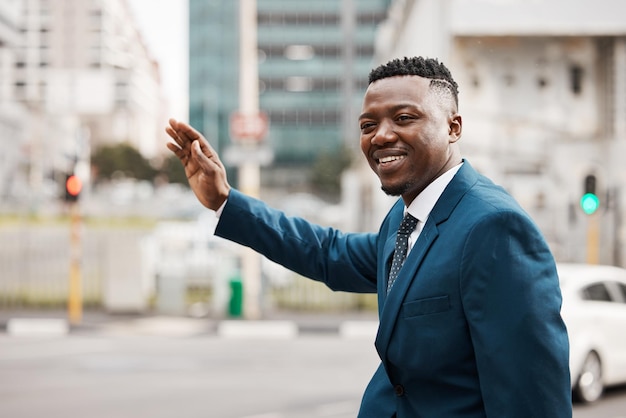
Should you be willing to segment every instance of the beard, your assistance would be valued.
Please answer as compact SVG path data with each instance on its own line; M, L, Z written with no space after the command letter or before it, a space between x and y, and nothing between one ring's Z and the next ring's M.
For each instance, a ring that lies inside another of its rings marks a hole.
M401 196L412 188L414 183L410 181L401 184L395 185L390 185L386 186L383 184L381 184L381 190L390 196Z

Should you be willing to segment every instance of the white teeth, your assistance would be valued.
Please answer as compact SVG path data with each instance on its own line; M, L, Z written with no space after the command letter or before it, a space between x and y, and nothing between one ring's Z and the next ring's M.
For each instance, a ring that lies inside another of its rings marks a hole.
M384 157L379 160L380 163L385 163L401 159L404 157L402 156L387 156L389 157Z

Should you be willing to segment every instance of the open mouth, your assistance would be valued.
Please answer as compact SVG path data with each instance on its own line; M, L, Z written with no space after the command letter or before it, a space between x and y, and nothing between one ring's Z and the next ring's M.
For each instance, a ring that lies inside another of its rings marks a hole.
M383 157L377 160L378 164L383 165L391 164L391 163L402 160L406 157L404 155L400 155L398 156L389 156Z

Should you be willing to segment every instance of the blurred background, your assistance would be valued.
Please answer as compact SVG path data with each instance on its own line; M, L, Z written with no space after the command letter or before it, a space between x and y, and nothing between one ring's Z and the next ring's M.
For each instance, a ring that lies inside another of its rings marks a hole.
M626 4L616 0L537 1L493 0L387 0L249 1L161 0L3 0L0 4L0 139L4 151L0 156L0 309L62 308L73 301L86 309L125 313L165 312L179 315L246 316L247 302L253 318L279 310L376 310L373 297L335 294L262 259L250 259L241 249L212 236L215 214L202 208L188 188L180 163L166 150L164 128L169 117L187 121L204 134L226 161L231 184L289 213L349 231L374 231L390 204L359 152L357 117L370 68L396 57L419 55L439 58L450 68L460 86L460 110L465 119L462 152L475 167L509 190L540 225L558 261L625 265L623 212L625 206L626 96Z
M164 128L171 117L188 122L204 134L223 159L232 185L288 213L347 231L375 231L394 199L385 196L359 151L357 120L370 69L395 57L419 55L438 58L449 67L460 88L460 110L465 124L460 149L473 166L509 190L538 223L559 262L626 266L624 214L626 203L626 2L617 0L0 0L0 231L0 313L4 329L14 317L66 318L73 330L113 318L169 317L202 320L304 318L315 316L376 319L376 296L335 293L215 236L216 215L199 204L189 189L180 163L167 151ZM92 372L124 370L137 377L144 370L162 372L163 361L140 358L144 350L131 345L115 360L81 358L67 368ZM289 413L262 417L354 416L362 388L350 386L354 370L369 375L357 362L345 377L350 393L347 413L313 412L305 406ZM4 345L9 376L14 359L39 358L32 347L10 342ZM72 347L41 346L45 352L82 353L111 345L71 341ZM171 370L184 371L205 367L211 376L220 365L187 364L187 357L177 359ZM258 360L278 365L276 346L261 346ZM356 360L375 366L375 359L346 354L334 371ZM240 352L241 346L224 345L214 354L219 358ZM242 379L261 366L258 362L242 366ZM285 390L281 383L298 377L286 373L273 392ZM14 390L8 379L0 398ZM149 416L174 416L156 408ZM105 408L100 416L124 416ZM332 383L319 380L315 386L322 389ZM97 416L85 405L82 415ZM217 395L215 403L234 399ZM245 416L222 412L210 416ZM41 410L31 416L54 416ZM335 346L318 349L339 352ZM173 321L170 330L184 325ZM200 406L196 416L207 416Z

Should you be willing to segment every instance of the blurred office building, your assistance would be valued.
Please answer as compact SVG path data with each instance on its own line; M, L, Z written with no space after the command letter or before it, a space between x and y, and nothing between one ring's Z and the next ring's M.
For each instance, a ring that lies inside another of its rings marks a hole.
M0 49L3 58L0 63L3 73L1 99L2 106L19 105L27 109L20 135L11 138L13 145L22 155L13 161L20 161L21 179L0 178L0 182L11 181L14 189L25 191L39 199L45 196L65 173L76 170L87 181L89 176L89 156L91 151L100 145L127 142L136 148L147 158L155 156L164 141L162 130L165 118L165 111L158 65L150 54L138 30L126 0L2 0L0 7ZM13 128L3 125L2 144L8 140L5 132L16 129L13 121Z
M451 70L460 87L460 112L465 119L461 149L473 166L507 188L539 223L559 260L625 265L624 244L626 233L622 217L626 206L626 166L623 161L626 150L626 4L618 0L554 0L550 1L500 0L394 0L377 39L376 57L378 64L399 56L421 55L440 58ZM590 183L586 179L591 176L600 204L593 215L584 214L579 202Z
M263 190L307 191L312 174L312 167L323 155L333 161L358 149L358 131L357 116L372 64L376 31L379 24L386 16L389 0L327 0L305 1L281 0L256 0L260 108L269 118L269 133L265 139L273 154L273 163L262 169L261 181ZM190 0L189 74L190 122L207 136L222 155L231 143L229 120L238 107L239 45L238 1Z
M16 79L17 48L21 41L21 33L19 29L19 24L21 16L20 0L5 0L0 3L0 146L3 151L0 155L0 201L5 200L14 193L14 181L22 153L23 133L26 126L26 114L24 106L16 101L13 96L13 90Z

